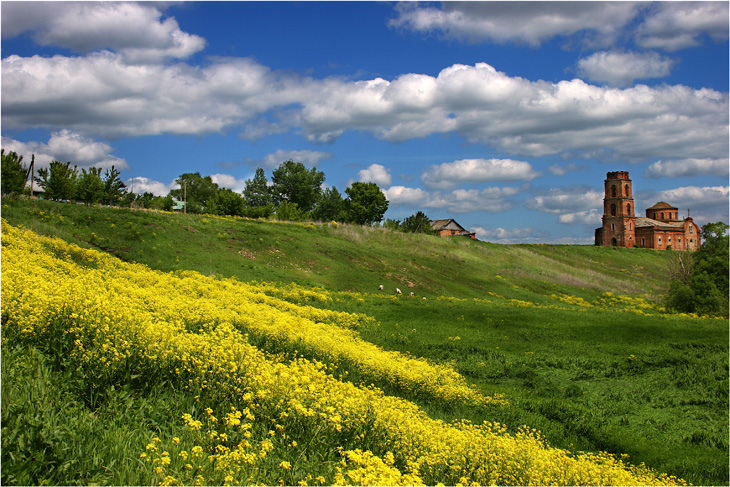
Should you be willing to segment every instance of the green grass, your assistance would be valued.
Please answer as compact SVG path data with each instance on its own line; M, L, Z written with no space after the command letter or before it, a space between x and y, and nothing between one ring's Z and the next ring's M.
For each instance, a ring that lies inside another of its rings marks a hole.
M699 484L728 484L728 390L727 321L648 316L607 311L549 310L439 301L424 302L405 298L400 306L372 306L363 310L383 323L376 329L361 330L362 337L386 348L395 349L442 362L453 361L458 371L488 394L498 392L506 394L512 406L487 412L489 420L505 423L512 431L524 424L542 430L552 445L573 450L596 450L630 454L632 462L642 462ZM469 417L469 411L459 411L462 416Z
M666 252L589 246L499 245L463 239L445 239L346 225L298 224L69 205L33 200L2 200L2 215L8 222L164 271L186 269L248 281L262 281L323 287L336 293L334 303L307 303L373 316L379 324L359 329L360 336L384 348L454 365L470 382L488 394L505 393L511 406L477 411L435 401L419 401L433 417L499 421L514 431L524 424L542 430L551 445L572 449L630 454L632 460L698 484L728 485L728 320L687 318L662 314L657 307L667 287ZM90 405L62 373L44 362L43 356L29 350L13 352L6 369L6 349L3 345L3 483L90 483L138 484L148 479L104 477L104 464L83 441L60 452L53 444L74 444L73 435L94 435L108 427L119 441L166 426L173 414L165 411L163 396L119 391L106 392L99 405ZM655 305L648 315L602 307L585 308L559 302L552 295L576 296L595 303L605 291L642 298ZM28 444L41 445L19 451L42 452L53 467L31 475L33 460L6 457L11 445ZM5 392L25 387L34 394L70 398L64 406L46 408L27 394ZM390 295L396 287L419 298L384 299L376 288L382 283ZM132 461L108 451L98 456L119 462ZM532 302L533 307L516 306L510 299ZM134 408L118 407L118 401L132 401ZM376 384L390 393L389 384ZM343 291L365 293L354 297Z
M139 457L139 452L144 450L144 440L150 436L177 427L182 409L192 406L188 397L166 390L142 395L127 388L98 391L92 396L79 389L79 381L73 375L73 371L64 371L53 365L46 354L33 347L10 347L4 344L2 359L2 485L148 485L155 480Z

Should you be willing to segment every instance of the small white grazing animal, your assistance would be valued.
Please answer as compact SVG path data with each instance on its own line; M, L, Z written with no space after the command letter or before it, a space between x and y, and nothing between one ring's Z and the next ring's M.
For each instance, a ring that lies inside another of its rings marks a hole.
M400 294L398 295L402 294L401 290L398 288L396 288L396 294Z
M384 288L385 287L381 284L379 287L379 289L381 292Z
M415 296L414 292L410 292L410 297L414 297Z

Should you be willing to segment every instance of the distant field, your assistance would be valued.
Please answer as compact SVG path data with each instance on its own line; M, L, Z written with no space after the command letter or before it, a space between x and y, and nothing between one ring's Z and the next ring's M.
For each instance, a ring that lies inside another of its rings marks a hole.
M369 385L416 405L432 419L504 423L508 437L518 437L523 424L541 431L550 446L571 451L609 452L696 484L728 485L728 321L666 314L659 300L666 287L666 254L649 250L584 246L498 245L464 239L447 239L335 224L295 224L22 201L2 200L2 216L8 223L168 273L154 279L190 278L210 291L237 286L226 278L247 283L255 301L267 302L282 315L263 315L263 308L245 319L215 316L234 305L228 297L202 305L203 290L187 293L199 315L178 315L175 306L158 317L167 324L179 318L193 338L203 340L215 325L233 321L256 351L294 368L298 357L327 364L325 382L342 378L362 387ZM32 472L32 460L9 457L9 449L38 442L47 456L35 459L57 483L141 483L166 480L150 467L144 477L130 477L129 471L145 464L139 453L156 454L160 464L162 450L145 449L156 436L171 449L174 436L194 443L193 430L177 427L183 410L205 415L203 405L162 372L154 372L154 387L135 378L89 381L88 373L102 373L79 354L69 363L42 340L24 338L20 328L5 328L16 318L6 314L8 298L3 288L3 482L41 480L44 469ZM459 483L461 477L410 465L387 429L377 439L360 432L347 437L332 434L302 451L302 445L324 422L283 424L289 439L275 431L274 463L260 467L254 481L269 483L307 481L311 486L337 482L335 465L341 460L334 444L353 450L367 447L380 459L390 450L396 458L377 467L403 476L389 477L390 484L413 482L417 471L426 483ZM96 444L78 443L76 451L55 451L51 443L72 444L75 436L115 428L121 440L102 453ZM63 423L56 410L35 403L44 395L71 398L62 406L75 425ZM83 267L69 272L93 273L95 257L72 253L70 259ZM288 411L286 406L254 400L263 418ZM468 480L484 483L496 472L465 472L466 464L455 465ZM356 483L355 466L377 460L346 455L351 475L343 480ZM3 229L3 284L17 266L8 257ZM58 424L54 442L31 417ZM508 477L515 472L504 466L500 483L524 483L528 477ZM220 408L234 399L217 397L203 388L202 396ZM268 433L254 420L252 428L261 445ZM134 406L129 418L116 417L122 404ZM74 322L66 313L56 326L67 327ZM444 462L433 450L421 458ZM370 361L381 353L394 353L389 359ZM11 411L27 420L9 420ZM185 270L198 271L200 278L188 276ZM120 313L111 318L127 324ZM278 468L283 461L294 468Z

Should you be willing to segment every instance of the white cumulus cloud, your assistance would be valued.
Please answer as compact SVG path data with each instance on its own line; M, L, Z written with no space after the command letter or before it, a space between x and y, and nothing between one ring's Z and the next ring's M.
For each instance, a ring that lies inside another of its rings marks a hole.
M436 32L446 37L476 42L517 43L536 46L555 37L581 33L593 43L603 44L612 40L638 12L637 4L631 2L442 2L440 7L412 2L400 2L396 8L398 17L389 22L391 26L427 33Z
M178 189L179 185L174 182L167 184L144 177L134 177L126 179L125 184L129 191L140 195L146 192L152 193L156 196L165 196L173 189Z
M579 75L593 81L602 82L615 86L628 86L633 84L636 79L660 78L669 76L675 61L671 59L654 52L637 53L633 52L619 52L601 51L579 60L577 66L577 70Z
M644 175L651 178L670 177L691 177L701 175L714 175L727 178L729 174L730 160L727 158L716 159L706 158L702 159L690 158L688 159L660 161L655 162L648 167Z
M539 172L535 171L529 162L507 159L465 159L447 163L431 166L421 175L421 180L430 189L447 189L463 183L471 182L475 183L501 181L529 181L540 176Z
M68 48L80 52L88 52L101 49L110 49L120 52L127 62L157 62L165 58L186 58L204 48L205 40L201 37L183 32L173 17L163 19L163 12L151 4L128 2L2 2L2 24L3 38L9 38L28 31L34 41L41 45L50 45Z
M212 181L216 184L221 188L226 188L231 190L235 192L241 193L245 187L246 179L238 179L231 175L218 173L210 175Z
M559 216L558 221L563 224L597 227L601 226L602 218L602 212L594 208L593 209L563 214Z
M24 161L30 162L31 156L35 155L36 168L47 167L53 159L62 162L70 162L80 168L89 167L98 167L107 169L114 165L117 170L129 169L129 165L125 159L111 155L114 149L107 143L94 140L68 130L63 130L52 133L47 143L39 142L21 142L8 137L2 137L2 147L8 152L12 151L24 156Z
M401 2L396 5L397 17L388 23L393 27L476 43L481 42L525 44L536 47L549 40L560 37L571 43L594 48L611 46L626 38L633 37L637 45L645 48L672 51L702 44L702 35L707 35L717 42L728 40L728 3L720 1L710 2L563 2L515 1L474 2L448 1L438 5L415 2Z
M389 202L389 207L395 208L402 207L417 209L435 209L444 210L450 213L458 214L476 211L495 213L507 211L516 205L511 198L527 189L523 187L492 187L480 189L458 189L447 192L438 191L432 192L426 191L420 188L412 188L401 186L393 186L383 191Z
M391 141L402 141L440 133L457 133L471 142L487 144L517 155L540 156L570 153L575 156L616 158L637 162L650 157L715 157L728 152L727 95L710 89L695 90L684 86L661 86L653 88L643 85L622 89L593 86L579 79L551 83L507 76L484 62L474 66L456 65L446 68L435 78L434 93L427 98L433 102L428 109L411 107L404 109L390 92L393 83L381 80L338 85L341 89L329 89L304 101L300 119L304 134L316 141L332 141L348 129L372 131L380 138Z
M667 51L674 51L685 48L699 45L703 42L701 38L704 33L717 42L728 41L728 26L729 6L728 2L691 2L653 2L648 17L637 29L635 36L636 43L645 48L653 49L658 48Z
M387 168L379 164L371 164L369 167L358 172L358 181L363 182L372 182L381 187L390 186L392 183L392 178Z
M596 191L590 187L586 186L573 186L562 188L555 188L545 191L541 191L525 200L525 206L530 209L553 214L565 214L586 211L586 209L593 209L602 208L604 193Z

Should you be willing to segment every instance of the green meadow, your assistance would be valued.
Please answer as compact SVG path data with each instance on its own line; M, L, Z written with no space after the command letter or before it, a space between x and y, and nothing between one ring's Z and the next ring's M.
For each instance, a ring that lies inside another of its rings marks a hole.
M515 433L523 424L541 431L550 445L574 451L607 451L699 485L728 485L728 320L666 313L661 300L668 287L667 252L589 246L498 245L461 238L445 238L333 223L292 223L146 211L5 198L2 202L2 216L8 223L163 271L193 270L204 274L249 282L272 283L270 293L295 303L368 315L375 319L356 329L360 337L384 349L451 365L485 395L503 395L509 406L477 409L417 395L378 378L360 377L355 367L337 363L338 372L357 382L371 382L385 392L414 401L433 418L499 422ZM134 470L140 449L133 439L153 432L179 412L169 404L187 404L190 398L167 396L141 398L129 389L108 391L99 405L74 397L73 374L57 365L42 349L8 348L4 338L2 369L2 446L3 484L135 483L139 478L104 475L112 457L123 472ZM315 352L299 346L296 350L269 348L269 352L317 358ZM298 289L324 289L334 297L330 302L313 299ZM254 335L250 340L262 348L277 347ZM106 451L87 439L103 435Z

